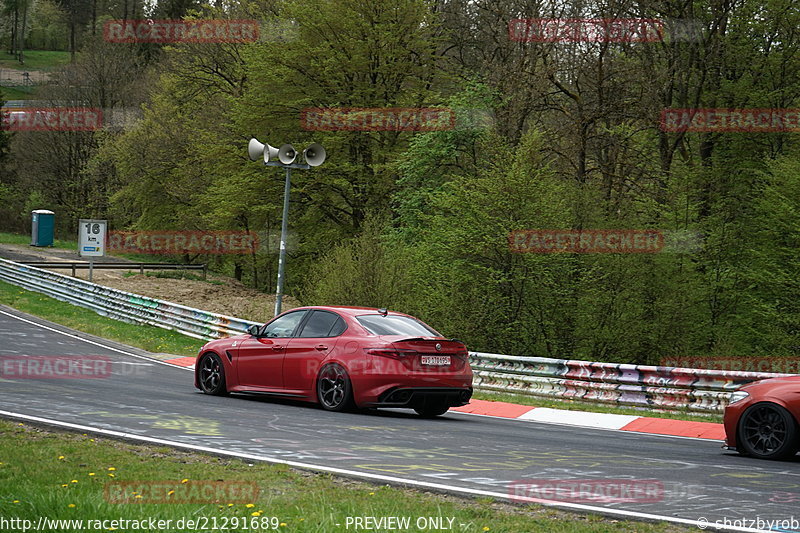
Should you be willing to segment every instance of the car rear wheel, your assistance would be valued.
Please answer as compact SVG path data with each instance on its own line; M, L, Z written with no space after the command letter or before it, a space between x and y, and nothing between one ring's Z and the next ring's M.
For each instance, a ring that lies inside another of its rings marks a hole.
M223 365L218 356L214 354L207 354L200 360L199 380L200 386L203 393L213 395L223 395L227 394L225 379L225 373Z
M431 418L442 415L449 410L449 406L445 401L439 400L428 400L422 405L414 408L417 414L425 418Z
M798 428L796 422L787 410L776 404L766 402L753 405L744 412L740 421L738 439L740 447L745 454L764 459L786 459L795 455L798 450Z
M329 364L322 369L317 380L317 394L319 402L325 410L340 412L348 410L353 407L352 388L349 377L345 369L337 364Z

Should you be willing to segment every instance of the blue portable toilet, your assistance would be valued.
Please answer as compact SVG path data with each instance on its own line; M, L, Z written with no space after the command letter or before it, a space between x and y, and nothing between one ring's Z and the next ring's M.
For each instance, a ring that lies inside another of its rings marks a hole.
M32 211L32 236L31 246L52 246L54 238L54 212L49 210L40 209Z

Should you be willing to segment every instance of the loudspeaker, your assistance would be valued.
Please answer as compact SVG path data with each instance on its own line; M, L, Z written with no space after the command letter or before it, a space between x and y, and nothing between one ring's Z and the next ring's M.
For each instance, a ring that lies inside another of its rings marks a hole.
M250 139L248 147L248 155L251 160L256 161L262 157L265 163L269 162L270 159L274 159L278 157L278 149L267 144L263 144L254 138Z
M297 157L297 153L293 146L289 144L283 144L279 149L277 154L278 158L281 163L286 165L291 164L295 161Z
M303 153L306 163L311 166L314 167L321 165L326 159L327 155L324 147L317 143L313 143L306 148Z
M279 153L279 149L266 144L264 149L263 158L264 162L266 163L277 158Z
M260 142L255 138L251 138L248 145L248 155L251 161L255 161L262 157L263 157L265 145Z

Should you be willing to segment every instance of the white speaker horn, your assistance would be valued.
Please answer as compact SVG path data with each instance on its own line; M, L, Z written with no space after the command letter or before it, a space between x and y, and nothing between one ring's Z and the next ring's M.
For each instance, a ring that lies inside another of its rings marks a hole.
M260 142L255 138L251 138L248 145L248 155L250 160L255 161L263 157L265 145Z
M266 144L264 148L263 155L263 159L265 163L269 162L270 160L274 160L278 158L279 154L279 149L269 145L270 144Z
M278 158L281 163L287 165L292 164L296 160L297 156L297 152L291 144L284 144L279 148L278 153Z
M309 166L314 167L321 165L326 160L327 154L323 146L317 143L313 143L306 148L303 153L305 161Z

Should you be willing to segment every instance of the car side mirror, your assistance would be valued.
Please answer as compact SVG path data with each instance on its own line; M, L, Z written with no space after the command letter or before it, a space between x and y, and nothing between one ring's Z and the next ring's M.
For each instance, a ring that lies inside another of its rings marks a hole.
M247 333L253 336L258 336L260 328L260 326L256 325L252 325L247 328Z

